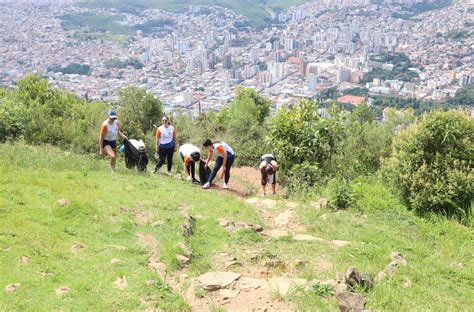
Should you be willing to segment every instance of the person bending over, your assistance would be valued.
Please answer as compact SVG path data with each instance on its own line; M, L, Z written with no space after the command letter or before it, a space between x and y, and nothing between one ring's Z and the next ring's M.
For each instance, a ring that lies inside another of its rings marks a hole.
M183 161L183 169L187 177L187 180L193 182L199 182L195 177L195 163L200 161L201 157L199 148L194 145L190 144L183 144L179 149L179 154Z
M166 161L167 165L168 175L172 175L171 171L173 163L173 155L176 150L176 146L175 142L176 138L176 131L173 126L169 125L169 119L167 116L163 116L162 121L162 125L157 129L156 136L156 147L155 158L158 160L155 168L154 173L156 173Z
M116 164L117 144L117 135L119 135L126 140L128 138L120 131L120 127L119 123L117 119L117 113L112 109L108 111L108 119L102 123L101 128L99 139L99 155L107 155L110 159L110 164L112 171L115 171Z
M207 182L201 187L204 189L208 189L211 185L220 168L222 168L221 178L225 176L223 187L224 189L228 189L228 184L230 177L230 170L233 164L235 158L235 154L233 150L229 145L224 142L217 142L213 143L210 139L206 139L202 145L207 148L209 153L205 166L207 169L210 159L215 152L217 156L215 164Z
M272 188L272 194L275 195L276 193L276 173L278 169L278 165L275 156L271 154L266 154L261 157L261 162L259 168L261 173L261 177L262 193L264 197L266 194L266 187L267 183L270 183Z

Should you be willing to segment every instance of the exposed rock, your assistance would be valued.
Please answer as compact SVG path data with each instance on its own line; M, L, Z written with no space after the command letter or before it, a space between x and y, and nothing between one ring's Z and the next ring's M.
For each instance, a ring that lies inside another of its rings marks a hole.
M287 227L289 224L293 215L292 211L288 210L287 210L283 212L277 215L277 216L275 219L275 226L280 227Z
M350 244L352 242L340 240L333 240L329 242L331 243L331 245L336 248L341 248L346 246Z
M254 229L256 232L260 232L263 231L263 227L261 225L248 223L244 222L237 222L236 221L235 226L237 229L246 228Z
M56 289L55 290L56 295L63 295L69 292L70 290L70 288L65 286L62 286Z
M277 201L272 199L264 199L259 203L263 206L267 208L273 208L277 205Z
M109 247L116 250L123 251L127 250L127 247L119 245L110 245Z
M113 264L121 264L125 263L124 261L116 258L113 258L110 263Z
M454 263L450 263L449 266L450 268L455 269L462 269L464 268L464 264L463 263L459 263L453 262Z
M402 285L403 288L411 288L412 286L412 282L408 279L406 279Z
M261 234L272 238L280 238L284 237L289 236L289 235L288 231L279 229L271 229L269 230L265 230L261 232Z
M366 303L366 301L363 295L355 293L344 291L346 292L340 292L336 294L336 298L338 302L339 310L342 312L360 312L364 311L364 307Z
M239 289L220 289L219 291L219 295L223 301L224 300L225 300L237 297L239 295L240 291Z
M391 260L396 262L400 265L403 266L407 266L408 263L407 262L404 258L400 252L393 252L390 254Z
M259 201L259 199L257 198L250 198L244 201L248 204L254 205L258 203Z
M232 224L231 220L230 220L227 218L221 218L217 221L219 221L219 225L225 228L231 226Z
M328 204L328 199L326 198L322 198L317 201L314 201L310 202L310 205L316 209L326 209Z
M346 272L345 277L345 281L349 287L348 287L350 291L353 291L355 287L360 287L366 290L372 288L373 286L373 280L370 274L368 273L362 272L362 273L357 270L357 268L352 267Z
M191 225L189 224L182 224L182 236L185 237L189 237L193 235L193 230Z
M401 253L399 252L392 252L390 255L391 261L384 269L384 270L378 273L376 280L379 281L383 280L386 274L389 274L393 272L400 266L407 266L408 262L403 257Z
M297 260L292 261L291 266L295 269L301 269L305 267L306 263L305 261L300 259L295 259Z
M399 266L398 262L394 261L392 261L385 267L384 272L387 273L391 273Z
M298 203L287 201L285 204L288 208L293 209L297 208L298 207Z
M236 288L244 290L251 289L256 289L260 288L265 287L267 286L267 282L265 280L249 277L241 277L236 283Z
M190 256L191 258L192 253L192 249L187 245L183 242L178 243L177 245L182 251L185 256L189 258Z
M229 272L208 272L198 277L198 281L202 284L204 289L207 290L212 291L220 289L225 288L231 284L235 281L240 278L241 275L239 273Z
M164 223L164 221L159 220L154 222L150 225L153 227L159 227L163 225Z
M180 266L184 266L189 264L190 263L190 259L187 257L183 255L178 254L177 253L176 258L178 261L180 265Z
M127 280L125 276L121 276L123 277L118 277L116 281L113 284L113 286L114 288L122 290L128 287L128 283Z
M19 288L21 284L20 283L16 283L14 284L10 284L5 287L5 291L8 293L10 293L14 292Z
M84 244L77 242L75 242L71 247L70 249L72 253L77 253L79 252L86 247Z
M59 201L58 199L58 204L62 207L64 207L70 204L70 200L66 199L60 199Z
M20 259L23 264L28 264L29 262L29 258L26 256L21 256L21 257Z
M54 274L50 272L44 271L45 272L40 272L40 275L44 277L46 277L53 276Z
M311 235L303 234L298 234L293 237L293 240L298 241L325 241L322 239Z
M286 265L285 262L282 261L277 259L270 259L265 262L265 267L270 268L278 268L284 270L286 269Z
M270 286L273 290L278 292L281 295L285 295L289 293L292 288L299 286L303 286L308 283L306 279L290 278L284 278L278 277L280 278L272 278L268 281Z

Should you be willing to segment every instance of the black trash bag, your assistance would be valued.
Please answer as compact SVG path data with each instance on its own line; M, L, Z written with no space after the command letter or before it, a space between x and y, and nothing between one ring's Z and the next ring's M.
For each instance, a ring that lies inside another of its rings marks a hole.
M211 169L209 167L205 168L205 161L201 160L200 159L199 166L199 179L201 183L201 185L204 185L208 180L211 173Z
M146 150L144 146L137 149L129 140L124 140L125 156L125 164L128 169L134 169L136 166L138 171L142 172L146 171L147 166L148 162L148 158L146 154Z

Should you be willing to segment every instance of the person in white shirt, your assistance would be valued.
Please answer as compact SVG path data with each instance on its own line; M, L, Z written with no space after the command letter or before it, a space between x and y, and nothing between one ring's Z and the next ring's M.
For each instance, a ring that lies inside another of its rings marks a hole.
M179 149L179 154L183 162L183 169L187 177L187 180L193 182L199 182L195 177L195 163L200 161L201 159L200 149L192 144L183 144Z
M117 114L114 110L110 109L108 112L108 119L102 123L101 128L99 139L99 155L107 155L110 159L110 164L112 171L115 171L116 164L117 144L117 135L119 135L126 140L127 138L120 130L120 126L117 120Z
M177 149L175 139L176 141L176 131L173 126L169 125L169 119L167 116L163 116L162 121L163 125L158 128L156 134L156 147L155 158L157 159L157 163L155 169L155 174L165 162L167 163L168 175L172 175L171 171L173 163L173 157L174 153Z
M276 193L276 173L278 169L278 165L276 159L276 157L272 154L266 154L261 157L261 161L259 167L261 174L261 178L262 192L263 196L266 196L266 187L267 183L270 183L272 188L272 194L275 195Z

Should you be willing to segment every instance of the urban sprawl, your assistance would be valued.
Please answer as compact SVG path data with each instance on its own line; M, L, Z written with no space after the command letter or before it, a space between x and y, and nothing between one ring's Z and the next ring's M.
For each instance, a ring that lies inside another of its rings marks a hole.
M52 84L71 91L90 100L116 101L119 89L132 84L140 86L159 98L168 110L181 108L195 115L201 111L218 110L232 100L237 86L249 87L270 98L276 108L295 103L301 98L317 99L321 91L336 87L338 91L359 87L367 88L370 95L392 95L402 97L440 101L455 94L457 90L474 82L474 1L457 1L446 7L425 12L410 18L403 18L403 7L420 1L319 0L286 9L271 10L267 26L253 27L245 17L225 8L214 6L191 6L179 14L151 8L130 13L112 9L88 8L69 1L47 1L0 3L0 85L13 86L17 80L30 72L47 77ZM116 31L91 29L87 24L75 27L70 18L92 17L105 18L119 29L126 29L123 34ZM367 100L364 96L345 95L338 98L339 102L357 105ZM73 64L84 66L86 73L66 73L61 69Z

